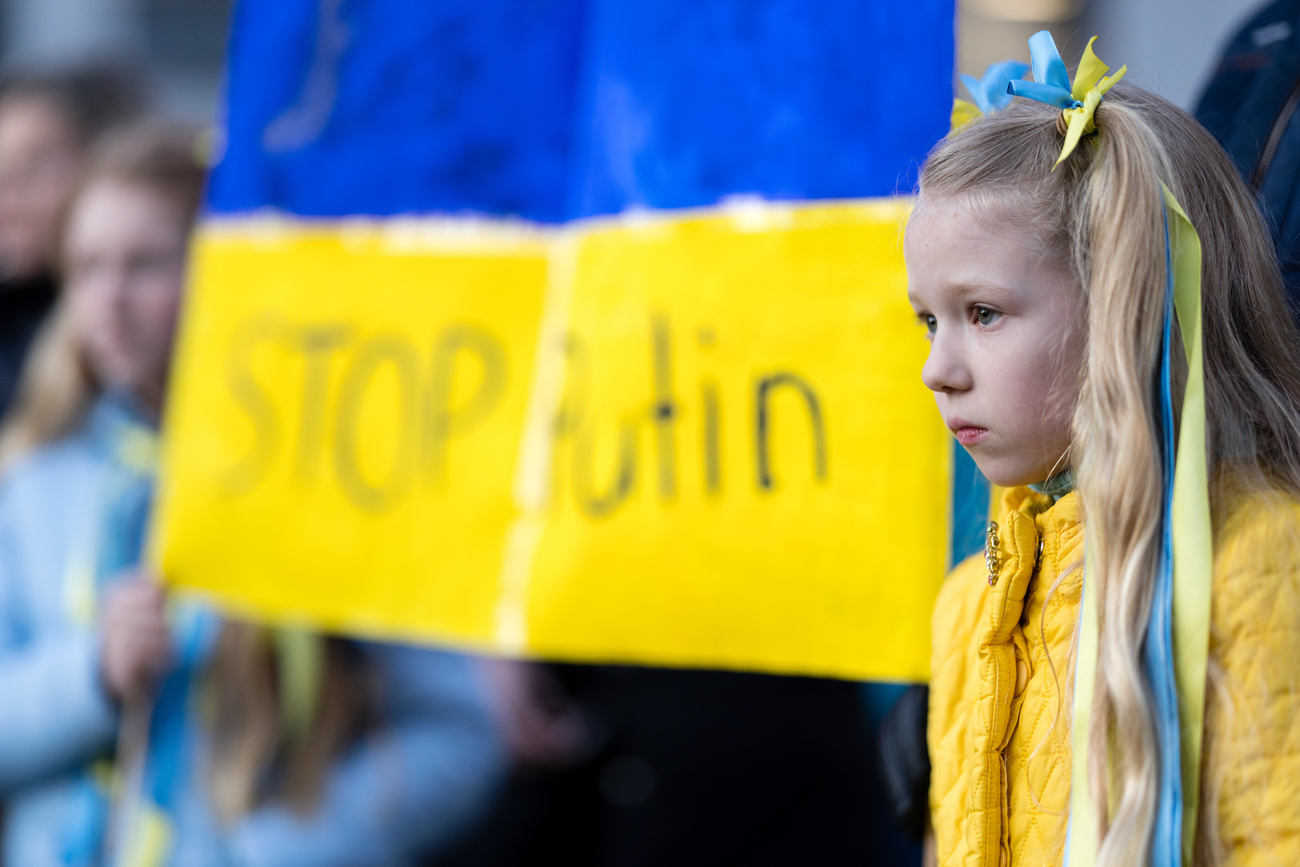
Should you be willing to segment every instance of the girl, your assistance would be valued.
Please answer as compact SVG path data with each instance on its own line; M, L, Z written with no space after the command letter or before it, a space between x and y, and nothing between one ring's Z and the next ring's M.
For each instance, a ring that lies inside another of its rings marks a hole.
M1181 204L1200 238L1208 501L1213 531L1213 570L1204 728L1185 723L1181 742L1203 735L1199 777L1181 780L1195 864L1300 864L1300 669L1300 341L1284 305L1279 268L1255 203L1225 153L1193 119L1156 95L1119 84L1097 101L1068 93L1055 105L1023 98L955 132L928 156L905 240L910 298L932 346L922 373L945 422L991 481L1007 489L984 556L967 561L944 583L934 615L929 743L933 764L931 807L939 865L1060 864L1082 838L1099 840L1095 863L1115 866L1154 863L1167 822L1169 759L1149 635L1156 612L1169 455L1161 440L1161 361L1167 344L1175 419L1194 370L1175 323L1167 337L1168 233L1177 231L1178 214L1164 203L1162 183ZM1098 625L1092 695L1077 718L1073 687L1084 684L1079 635L1084 592L1093 595ZM1072 742L1086 745L1087 779L1079 779ZM1195 720L1200 709L1183 694L1185 720ZM1041 98L1042 86L1016 81L1017 89ZM1036 79L1048 65L1035 55ZM1172 863L1180 860L1176 827ZM1072 151L1062 145L1082 132Z
M0 438L0 791L6 799L5 863L34 867L99 864L106 839L112 838L107 857L154 865L407 864L451 837L489 795L501 762L467 660L447 654L310 637L228 622L215 642L205 640L201 616L181 628L168 620L163 590L137 567L149 496L156 424L161 411L190 229L203 183L191 136L141 128L112 141L98 154L72 202L62 246L67 279L61 300L29 366L19 404ZM151 702L156 709L140 787L156 822L108 823L107 795L116 775L109 766L122 717ZM193 678L174 669L182 657L195 664ZM160 709L177 710L168 729Z

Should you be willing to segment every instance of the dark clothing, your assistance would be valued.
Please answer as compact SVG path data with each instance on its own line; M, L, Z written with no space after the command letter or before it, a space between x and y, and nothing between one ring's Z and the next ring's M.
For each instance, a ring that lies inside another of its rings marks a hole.
M880 777L875 724L857 683L733 672L567 665L554 666L597 728L600 742L588 760L566 770L519 770L497 811L456 855L433 862L437 867L517 867L552 864L579 867L707 867L733 865L785 867L789 865L909 867L920 863L920 849L897 828Z
M56 296L55 283L47 273L24 280L0 283L0 418L7 412L16 394L23 366L34 336L53 306Z
M1300 316L1300 194L1300 107L1300 0L1279 0L1268 5L1246 23L1230 41L1199 102L1195 115L1226 148L1244 179L1257 194L1269 222L1288 288L1288 300L1293 312Z

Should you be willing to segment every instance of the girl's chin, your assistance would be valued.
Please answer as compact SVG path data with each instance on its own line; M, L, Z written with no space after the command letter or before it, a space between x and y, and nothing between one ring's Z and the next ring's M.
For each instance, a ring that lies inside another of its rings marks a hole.
M981 473L990 483L999 487L1008 488L1020 487L1045 481L1047 477L1038 475L1042 471L1038 468L1029 468L1013 466L975 454L973 450L968 450L975 462Z

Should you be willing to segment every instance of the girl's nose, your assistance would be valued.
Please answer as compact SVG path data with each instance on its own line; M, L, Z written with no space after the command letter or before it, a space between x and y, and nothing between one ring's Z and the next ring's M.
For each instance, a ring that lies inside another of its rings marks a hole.
M957 341L946 337L942 328L934 334L930 347L930 351L922 371L922 379L927 388L935 392L945 393L968 390L972 384L971 374Z

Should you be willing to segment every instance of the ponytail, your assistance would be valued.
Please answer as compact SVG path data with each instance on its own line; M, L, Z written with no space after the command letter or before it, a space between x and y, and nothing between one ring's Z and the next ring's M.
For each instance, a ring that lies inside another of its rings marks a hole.
M1088 180L1086 204L1076 228L1078 249L1088 250L1084 264L1088 342L1082 388L1074 420L1075 477L1089 533L1088 592L1097 593L1099 622L1098 657L1088 761L1098 816L1109 817L1109 827L1103 827L1097 865L1142 865L1148 858L1159 788L1156 721L1151 688L1142 660L1162 539L1163 471L1156 409L1158 364L1164 321L1166 270L1162 177L1169 177L1160 143L1137 111L1115 100L1098 110L1098 124L1105 124ZM1185 374L1185 358L1174 364ZM1107 797L1107 784L1114 783L1113 797Z

